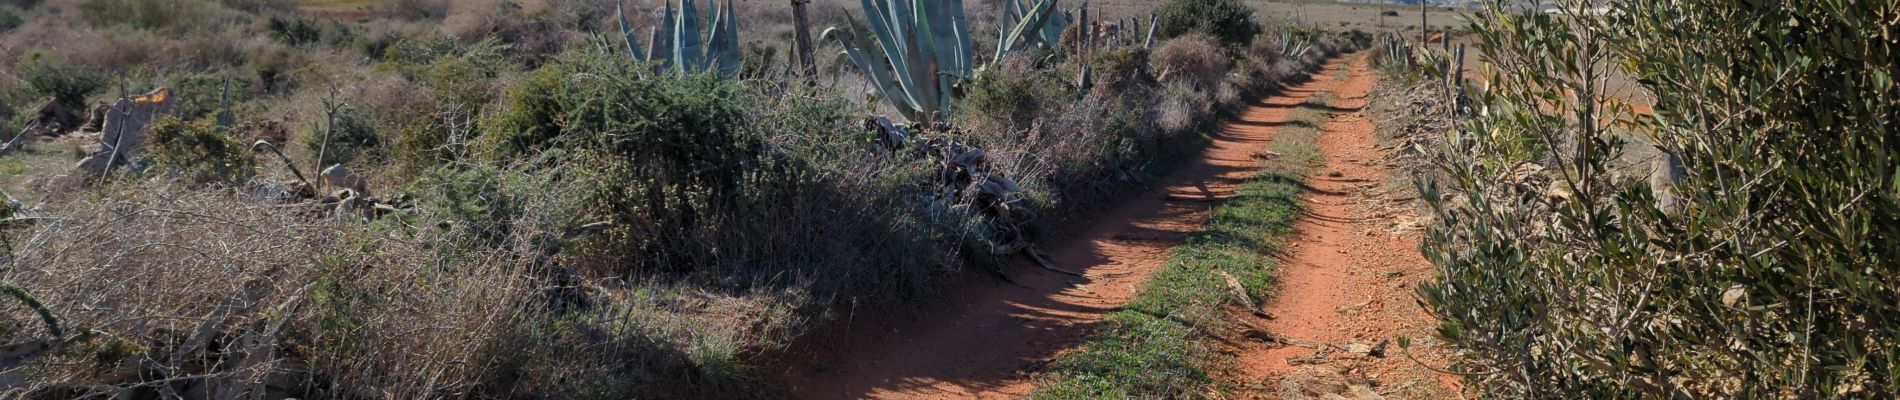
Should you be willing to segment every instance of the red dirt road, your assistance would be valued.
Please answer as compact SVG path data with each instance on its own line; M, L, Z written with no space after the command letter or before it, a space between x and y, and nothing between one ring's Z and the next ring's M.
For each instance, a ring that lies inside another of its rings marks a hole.
M1128 199L1083 224L1069 236L1044 246L1058 267L1085 273L1085 279L1051 272L1024 263L1009 270L1014 284L985 279L972 279L953 290L944 302L881 315L859 315L840 329L789 349L775 383L794 397L812 399L877 398L1014 398L1024 396L1034 387L1029 375L1051 359L1080 343L1101 317L1131 300L1181 241L1200 228L1215 207L1260 166L1254 155L1266 149L1278 126L1288 121L1295 109L1314 94L1333 90L1343 80L1327 75L1341 70L1342 60L1333 60L1311 81L1291 88L1246 110L1241 119L1222 131L1203 152L1164 178L1158 188Z
M1411 351L1429 365L1444 367L1444 356L1428 344L1436 320L1416 303L1413 290L1419 282L1430 277L1433 268L1418 250L1420 236L1409 181L1384 159L1374 123L1362 112L1379 77L1362 58L1352 64L1349 76L1336 88L1336 99L1327 108L1331 121L1323 125L1316 141L1325 163L1304 180L1309 189L1303 197L1308 207L1279 264L1277 291L1265 304L1276 319L1252 324L1287 343L1270 343L1254 340L1235 340L1238 363L1235 377L1253 398L1319 398L1337 394L1349 398L1441 398L1455 391L1456 379L1437 375L1404 355L1395 338L1404 335L1425 348ZM1233 310L1234 318L1249 318L1244 311ZM1382 354L1368 354L1386 341Z

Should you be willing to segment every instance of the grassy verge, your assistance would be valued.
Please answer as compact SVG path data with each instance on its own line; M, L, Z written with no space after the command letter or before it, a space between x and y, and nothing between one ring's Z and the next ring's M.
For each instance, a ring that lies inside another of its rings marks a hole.
M1236 196L1217 209L1205 228L1175 250L1171 258L1131 303L1103 319L1096 333L1080 350L1060 358L1032 396L1036 399L1152 398L1201 397L1215 383L1211 371L1230 360L1223 359L1208 346L1211 335L1227 322L1222 307L1235 301L1221 272L1239 279L1253 298L1264 298L1272 286L1276 265L1270 255L1281 247L1281 238L1293 232L1292 226L1303 210L1299 201L1301 179L1320 159L1315 140L1327 116L1316 107L1330 102L1330 95L1319 95L1308 101L1276 134L1270 148L1283 156L1266 163L1260 172L1240 188Z

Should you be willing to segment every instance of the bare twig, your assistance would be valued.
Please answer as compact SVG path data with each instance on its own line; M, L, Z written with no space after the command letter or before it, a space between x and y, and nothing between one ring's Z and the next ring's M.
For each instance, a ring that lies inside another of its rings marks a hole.
M259 140L251 146L253 153L261 147L265 148L277 155L282 159L287 169L301 182L315 190L316 188L297 168L292 160L275 146L267 141Z
M24 138L27 137L28 133L33 131L40 126L36 123L35 124L31 124L24 128L5 144L0 146L0 156L4 156L13 150L17 149Z
M1053 262L1048 259L1047 254L1038 249L1032 247L1025 252L1028 256L1044 269L1056 272L1079 277L1085 276L1084 274L1059 268L1054 265Z

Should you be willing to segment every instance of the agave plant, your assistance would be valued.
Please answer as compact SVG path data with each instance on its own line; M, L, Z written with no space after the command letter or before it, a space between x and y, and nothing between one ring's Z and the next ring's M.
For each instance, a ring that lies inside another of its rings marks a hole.
M643 61L656 61L670 65L673 70L683 74L713 71L723 77L736 76L742 67L736 18L731 1L712 7L705 39L701 38L697 8L693 0L680 0L678 14L675 14L672 2L665 3L659 26L652 33L652 45L643 54L626 18L624 8L617 6L617 15L623 39L634 58Z
M1001 60L1007 53L1039 46L1053 48L1058 44L1062 33L1073 20L1067 13L1057 12L1056 0L1043 0L1030 3L1026 0L1005 0L1003 6L1003 10L999 27L1001 29L996 56L992 60Z
M1300 34L1290 30L1282 31L1278 41L1282 54L1285 58L1296 58L1304 56L1306 52L1310 51L1312 47L1311 41L1306 34Z
M877 91L893 106L913 122L930 123L950 114L959 83L972 77L977 72L969 28L961 0L861 0L868 25L848 28L829 27L820 37L824 40L837 40L844 49L841 56L847 57L875 83ZM1000 33L997 60L1009 52L1027 48L1031 43L1052 46L1057 42L1047 32L1054 17L1056 0L1042 0L1009 20L1008 29ZM860 46L861 32L869 31L876 45ZM1008 9L1023 9L1022 3L1011 0ZM1061 31L1057 27L1052 35L1059 35Z
M829 28L820 36L827 40L837 40L845 48L843 55L848 57L878 85L876 89L911 121L928 123L950 113L956 84L972 75L974 70L971 40L960 0L936 1L862 0L868 26L863 29ZM876 46L860 47L856 31L869 30L876 38Z

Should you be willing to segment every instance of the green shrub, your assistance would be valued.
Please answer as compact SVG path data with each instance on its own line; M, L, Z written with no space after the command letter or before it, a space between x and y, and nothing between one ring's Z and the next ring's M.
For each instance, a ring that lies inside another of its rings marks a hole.
M321 32L317 25L311 20L307 18L292 18L287 20L281 17L273 16L267 21L267 29L273 38L288 45L299 46L317 42L321 39Z
M693 236L706 234L705 220L736 205L745 176L759 166L760 141L743 133L748 114L735 99L741 89L728 81L707 76L639 78L639 66L590 53L535 72L510 88L501 112L485 123L477 147L493 159L504 160L532 156L558 147L572 156L571 162L592 166L581 173L582 179L594 180L591 193L574 194L594 201L599 218L626 226L654 226L651 232L618 231L611 240L628 242L639 251L611 253L612 264L625 264L636 253L644 264L683 268L698 264Z
M396 176L408 178L418 177L444 163L457 159L457 153L449 147L450 125L438 123L437 110L422 104L409 104L384 113L382 125L385 132L392 132L393 142L390 151L390 161L394 162Z
M253 84L250 79L243 77L228 77L213 73L200 73L185 76L172 85L174 94L177 98L174 112L182 118L190 120L206 116L218 110L222 102L228 101L233 106L250 99ZM225 96L227 82L229 87L227 100Z
M107 83L104 75L90 68L63 64L46 60L39 54L30 55L21 72L28 88L38 96L49 97L75 110L89 109L85 104L87 97L104 88Z
M391 31L379 34L357 35L351 47L369 59L377 61L383 61L393 47L405 39L400 33Z
M453 39L440 36L428 36L426 37L408 37L398 38L393 44L387 45L384 51L380 56L384 62L396 66L397 70L407 72L410 66L425 65L435 61L439 58L457 53L457 46Z
M219 130L209 119L190 123L175 116L165 116L153 122L148 131L150 147L150 154L156 166L187 174L193 174L228 182L237 182L247 179L254 173L257 163L249 149L232 134Z
M475 241L467 243L474 248L494 246L502 243L513 234L512 225L522 214L521 195L534 190L534 184L520 173L510 173L491 166L477 164L458 168L436 168L427 170L416 185L427 189L423 206L433 214L447 217L461 224L460 231Z
M218 3L229 9L242 11L259 15L274 13L286 14L296 11L299 5L299 0L218 0Z
M997 128L1014 129L1028 129L1038 117L1050 112L1058 105L1073 102L1075 90L1052 71L1033 69L1023 63L1017 62L983 75L969 85L963 98L959 100L958 105L964 115L974 118L987 118L999 120L1008 124Z
M1200 32L1213 36L1228 46L1246 47L1263 29L1254 19L1254 10L1238 0L1169 0L1156 9L1157 22L1155 34L1161 39L1172 38L1194 32Z
M472 111L489 102L494 97L490 82L500 73L494 67L471 59L471 57L446 57L429 64L426 70L421 71L421 82L430 88L432 96L439 102Z
M6 33L16 28L24 23L24 19L19 14L20 11L10 6L0 6L0 33Z
M299 137L301 145L310 157L321 157L317 164L323 168L334 164L351 162L363 156L377 156L383 141L377 130L375 120L368 112L351 108L342 108L334 117L334 121L320 121Z
M560 253L567 264L602 273L717 273L730 278L776 282L789 270L812 277L823 292L855 291L861 295L882 296L916 289L926 282L932 267L955 255L953 233L959 223L925 224L914 185L924 180L927 163L894 158L873 169L864 160L871 148L858 126L859 111L834 93L802 88L763 90L709 76L645 75L648 67L605 52L572 53L524 75L508 87L497 108L478 123L480 133L470 147L483 161L539 171L559 167L567 184L562 191L580 203L577 220L613 223L614 227Z
M1151 82L1155 79L1149 65L1150 52L1147 48L1132 47L1095 53L1088 61L1088 65L1094 68L1100 90L1105 90L1120 93L1134 85Z
M1486 111L1449 140L1442 186L1425 186L1440 221L1430 229L1424 249L1438 269L1437 282L1421 287L1421 298L1441 320L1440 337L1459 352L1469 386L1497 398L1893 398L1900 393L1900 250L1900 132L1890 125L1900 113L1900 92L1894 85L1900 43L1890 39L1892 2L1761 2L1630 0L1603 17L1529 16L1495 8L1472 26L1481 40L1479 54L1512 63L1484 77L1492 91L1475 93ZM1612 102L1602 78L1626 74L1655 96L1653 116L1642 116ZM1620 161L1629 137L1663 148L1654 175ZM1564 1L1580 10L1591 2Z
M306 54L288 49L275 49L265 50L248 58L246 68L254 74L255 80L261 87L263 93L276 93L288 91L297 87L297 82L291 74L303 64Z
M479 139L478 144L481 154L490 159L502 159L516 156L544 147L562 131L558 118L564 111L562 101L557 95L568 89L571 66L564 64L552 64L528 73L520 77L518 81L503 90L498 111L483 120L482 125L488 132Z

